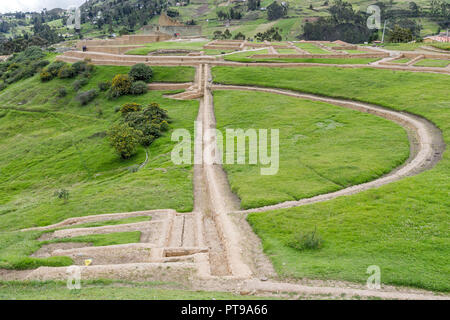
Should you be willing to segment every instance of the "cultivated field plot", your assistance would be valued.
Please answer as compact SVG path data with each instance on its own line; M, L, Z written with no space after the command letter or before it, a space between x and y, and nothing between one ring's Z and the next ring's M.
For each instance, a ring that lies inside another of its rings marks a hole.
M184 50L201 51L203 46L209 41L193 41L185 40L183 41L171 41L155 42L147 44L141 48L137 48L126 52L126 54L131 55L146 55L154 51L166 49L174 50L179 49Z

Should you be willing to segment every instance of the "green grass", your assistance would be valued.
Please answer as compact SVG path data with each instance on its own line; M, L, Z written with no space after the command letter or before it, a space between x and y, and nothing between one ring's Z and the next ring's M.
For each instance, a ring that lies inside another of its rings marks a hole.
M131 232L121 232L106 234L96 234L90 235L65 238L54 239L40 242L41 246L42 245L53 243L73 242L77 242L90 243L94 246L106 246L123 244L134 243L139 243L140 241L141 232L137 231L133 231Z
M240 300L274 299L274 298L249 295L243 296L225 292L205 291L194 291L175 289L180 286L174 283L144 282L134 282L103 280L97 280L93 281L81 281L81 290L69 290L65 282L59 281L50 281L42 282L32 281L26 282L6 281L0 282L0 299L5 300L109 300L129 300L133 299L142 300Z
M167 41L163 42L155 42L146 44L145 47L130 50L125 54L132 55L146 55L151 52L160 49L182 49L199 51L202 50L203 46L209 42L207 41Z
M248 220L263 242L264 249L271 259L277 271L282 277L295 278L307 277L325 279L338 279L365 283L367 278L366 270L369 265L380 265L382 283L417 287L441 291L450 291L450 269L448 262L450 255L449 213L450 201L448 195L450 176L450 154L447 148L441 161L431 170L379 188L321 203L295 208L270 212L249 214ZM289 89L329 96L346 98L374 103L397 110L410 112L425 117L433 122L442 130L445 142L450 144L450 121L448 91L450 80L447 75L371 69L313 68L243 68L215 67L213 71L215 81L220 83L256 85ZM312 231L316 227L324 241L323 247L316 251L298 251L286 246L292 235L301 231Z
M294 43L295 46L304 50L312 54L330 54L332 53L319 47L311 43Z
M418 62L414 64L414 66L427 67L442 67L442 68L446 67L450 64L450 60L436 59L423 59Z
M164 98L162 91L151 91L141 96L123 96L116 100L106 100L104 92L87 106L81 106L74 99L75 93L71 87L73 80L53 80L47 83L41 83L37 76L10 86L0 93L0 230L9 231L28 227L48 225L75 216L165 208L171 208L181 211L192 211L192 166L174 166L169 156L175 142L170 141L171 132L167 133L152 144L149 150L149 163L140 171L132 173L126 168L144 162L145 152L142 147L136 156L126 161L120 159L114 152L104 137L104 132L121 116L113 110L127 102L135 102L145 104L156 102L166 109L172 119L171 129L182 128L192 130L198 107L196 101L180 101ZM127 72L130 68L98 66L89 84L80 90L96 88L98 82L112 79L115 74ZM161 67L155 69L155 81L175 81L181 73L182 81L190 80L191 69ZM66 188L70 194L69 200L65 202L53 197L54 190ZM62 86L68 88L68 95L63 98L56 98L56 89Z
M400 126L381 118L328 104L268 93L237 91L215 91L214 96L215 111L218 128L225 134L225 128L258 129L279 129L280 140L279 149L280 155L279 172L274 175L260 175L260 168L268 165L248 164L248 147L246 164L228 164L224 165L233 191L241 198L241 206L246 209L279 203L285 201L296 200L334 191L353 185L372 180L390 171L401 164L409 157L409 146L406 133Z

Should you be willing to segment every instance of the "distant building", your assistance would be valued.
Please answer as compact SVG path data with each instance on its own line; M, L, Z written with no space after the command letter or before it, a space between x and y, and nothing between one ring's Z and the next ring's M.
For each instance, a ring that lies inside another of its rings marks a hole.
M440 33L442 34L432 36L428 36L423 39L423 40L425 43L436 42L450 42L450 36L446 36L448 35L445 33Z

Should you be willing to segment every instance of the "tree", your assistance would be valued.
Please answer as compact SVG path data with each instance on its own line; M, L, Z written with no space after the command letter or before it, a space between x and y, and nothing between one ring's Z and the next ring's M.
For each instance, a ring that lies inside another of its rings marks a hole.
M248 0L247 4L248 8L248 11L252 11L257 10L260 8L260 0Z
M398 43L399 42L408 42L413 40L413 35L410 29L400 27L399 25L395 25L393 30L389 33L388 40L390 42Z
M142 132L131 127L125 123L120 123L122 124L117 124L111 127L107 134L109 139L110 145L115 149L119 156L123 159L127 159L131 157L136 154L140 141L142 134Z
M283 6L274 1L274 2L267 7L267 11L268 19L271 20L276 20L286 15L286 8Z

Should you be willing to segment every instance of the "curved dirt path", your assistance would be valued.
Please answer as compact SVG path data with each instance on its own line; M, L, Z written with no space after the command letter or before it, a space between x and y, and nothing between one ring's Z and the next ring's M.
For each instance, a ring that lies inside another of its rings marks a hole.
M342 196L355 194L372 188L376 188L386 184L394 182L408 176L415 175L426 170L430 169L440 160L445 149L445 144L441 132L436 126L426 119L404 112L395 111L375 105L348 100L329 98L311 94L304 94L292 91L248 86L220 85L213 85L212 90L237 90L254 91L278 94L309 100L322 102L376 115L397 123L407 130L411 148L411 155L406 163L387 174L375 180L365 183L353 186L334 192L296 201L288 201L268 206L240 211L236 211L242 213L261 212L285 208L295 207L330 200Z

